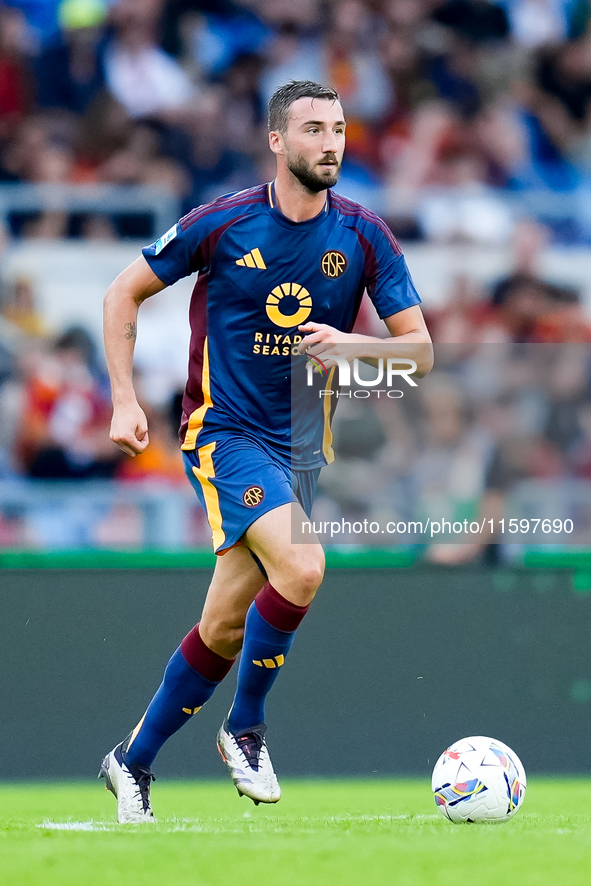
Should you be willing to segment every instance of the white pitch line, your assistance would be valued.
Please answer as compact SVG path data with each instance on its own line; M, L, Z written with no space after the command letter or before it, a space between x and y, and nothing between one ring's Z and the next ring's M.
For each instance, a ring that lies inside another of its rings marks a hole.
M114 830L115 826L109 823L90 821L74 821L62 822L44 821L43 823L36 825L37 828L46 829L64 830L85 831L103 831Z

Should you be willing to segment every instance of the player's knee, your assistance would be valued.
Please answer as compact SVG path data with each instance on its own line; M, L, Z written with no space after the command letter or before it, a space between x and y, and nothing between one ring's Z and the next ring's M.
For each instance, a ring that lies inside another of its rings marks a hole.
M310 592L315 594L323 580L324 574L324 564L319 561L312 564L307 564L302 575L302 583Z
M324 573L324 556L321 551L318 555L308 558L297 566L294 572L294 577L297 588L294 589L301 599L300 605L307 605L314 597L323 579Z
M200 631L201 635L204 642L211 650L224 657L233 657L239 653L242 647L244 632L244 625L235 623L234 621L222 617L218 618L209 619L205 625L201 622Z

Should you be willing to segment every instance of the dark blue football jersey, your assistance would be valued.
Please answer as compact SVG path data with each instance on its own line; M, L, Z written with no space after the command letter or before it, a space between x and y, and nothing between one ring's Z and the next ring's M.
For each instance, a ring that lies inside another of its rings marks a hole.
M168 285L194 272L199 273L190 305L191 338L188 379L183 402L181 445L184 450L196 449L222 431L250 434L275 455L296 462L300 468L315 468L332 461L329 407L319 401L311 432L310 415L300 431L292 428L291 380L293 355L303 336L297 327L306 321L327 324L344 332L351 332L365 289L383 319L420 302L399 246L386 224L369 210L329 190L324 210L313 219L297 223L285 217L277 207L272 183L219 198L192 211L142 253L158 278Z

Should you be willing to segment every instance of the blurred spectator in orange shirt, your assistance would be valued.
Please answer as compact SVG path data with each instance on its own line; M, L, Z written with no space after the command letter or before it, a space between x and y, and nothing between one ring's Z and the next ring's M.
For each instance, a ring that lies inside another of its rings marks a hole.
M81 479L113 477L119 458L108 436L111 412L107 389L96 366L93 341L82 327L73 327L59 337L49 352L43 349L31 350L22 355L21 365L25 380L22 423L18 431L18 449L23 467L28 476L40 479Z
M144 452L132 459L126 459L120 463L116 477L121 480L133 481L154 480L175 484L184 485L186 481L177 435L172 429L172 424L163 410L151 409L145 407L150 429L150 445Z

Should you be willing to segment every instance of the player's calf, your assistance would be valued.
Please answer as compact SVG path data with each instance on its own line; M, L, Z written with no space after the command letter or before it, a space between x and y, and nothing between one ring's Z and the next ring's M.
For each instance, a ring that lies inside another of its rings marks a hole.
M166 740L192 718L212 695L216 687L232 667L233 661L225 659L209 649L200 636L198 624L187 635L169 660L162 683L152 699L144 716L130 735L103 759L99 777L105 777L107 789L116 796L118 803L118 822L140 822L154 819L150 802L150 784L154 777L150 768L157 753Z
M256 597L247 614L243 649L239 668L236 694L229 716L218 734L218 748L228 768L239 793L250 797L255 802L277 802L281 794L265 741L265 703L266 697L284 664L294 639L296 630L308 610L308 606L299 606L286 599L268 582Z

